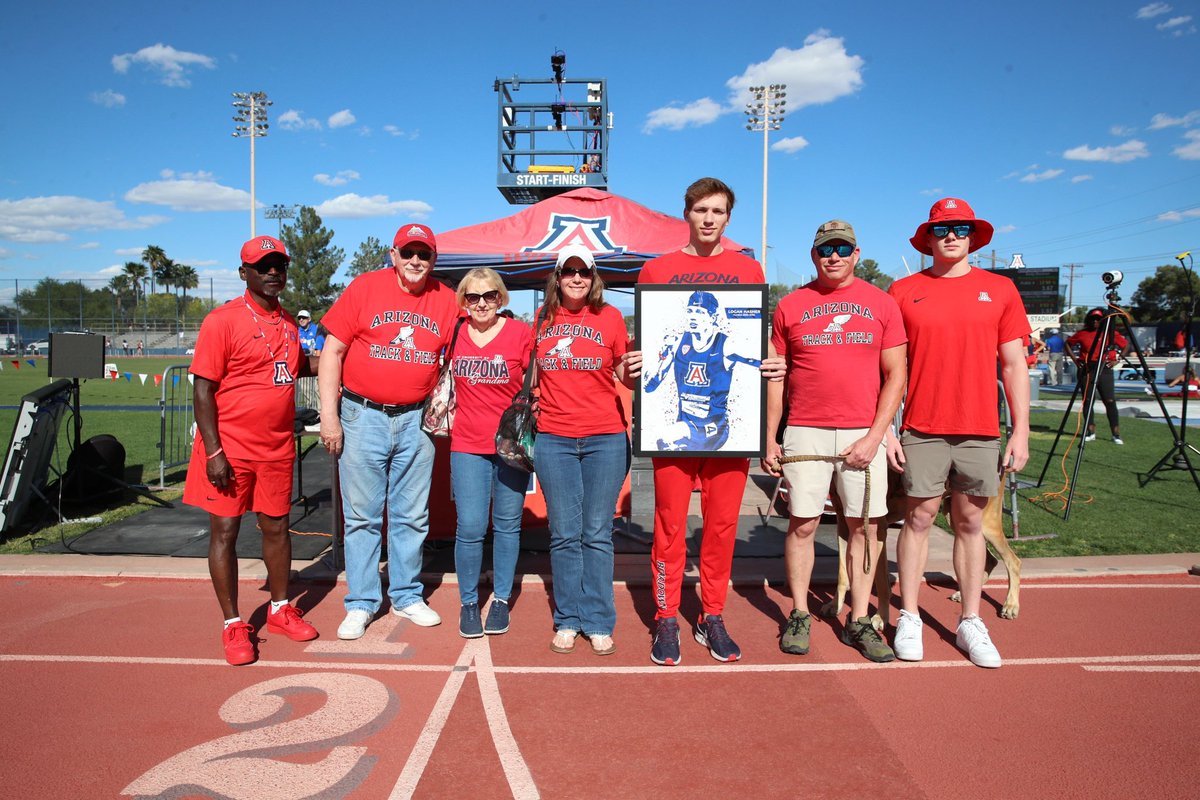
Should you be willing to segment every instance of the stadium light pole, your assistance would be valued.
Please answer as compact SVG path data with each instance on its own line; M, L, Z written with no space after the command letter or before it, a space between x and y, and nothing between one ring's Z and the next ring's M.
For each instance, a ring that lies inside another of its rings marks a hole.
M236 124L232 136L236 138L250 138L250 239L256 235L255 165L255 139L267 135L267 109L272 103L263 91L249 93L239 92L231 93L235 100L232 105L238 110L233 118Z
M762 265L765 278L767 270L768 176L768 144L770 130L779 130L785 114L786 96L786 84L772 84L767 86L748 87L753 100L746 104L747 123L746 128L752 132L761 131L763 135L763 169L762 228Z
M264 217L277 219L279 224L279 238L282 239L282 223L283 219L294 219L296 215L296 210L299 206L293 205L272 204L264 212Z

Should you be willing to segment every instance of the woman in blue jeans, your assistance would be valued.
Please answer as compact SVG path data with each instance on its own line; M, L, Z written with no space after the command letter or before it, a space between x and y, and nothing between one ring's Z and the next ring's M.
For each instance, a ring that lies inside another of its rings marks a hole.
M612 522L619 493L631 462L627 423L614 378L631 387L640 370L640 362L625 358L630 346L623 317L617 309L603 302L604 283L596 271L592 253L580 245L570 245L560 252L554 272L547 278L545 306L535 315L539 410L535 465L545 498L550 522L555 634L550 646L554 652L570 653L580 632L588 638L595 654L608 655L616 650L612 636L616 618L613 591Z
M458 284L457 299L468 315L450 356L455 378L457 409L451 436L451 479L457 514L455 561L461 603L459 633L466 638L505 633L509 627L509 607L518 553L524 499L530 475L507 464L496 454L495 439L500 417L521 387L530 356L532 334L529 324L497 314L509 299L502 278L490 268L469 271ZM481 620L478 586L490 508L493 533L493 598L484 624Z

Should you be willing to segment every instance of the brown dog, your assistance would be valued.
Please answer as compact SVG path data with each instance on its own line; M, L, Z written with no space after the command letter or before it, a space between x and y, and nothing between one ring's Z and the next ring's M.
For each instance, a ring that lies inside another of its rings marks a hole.
M983 533L988 547L984 581L988 579L1000 560L1004 561L1008 577L1008 591L1000 616L1005 619L1016 619L1019 613L1020 559L1012 550L1003 532L1002 521L1002 487L1001 494L989 499L983 513ZM888 510L886 517L877 525L875 549L872 554L876 564L885 557L887 532L891 524L904 521L906 500L899 474L889 471ZM838 580L835 598L820 609L821 616L833 617L839 614L844 604L849 585L846 563L846 550L848 532L839 506L838 511ZM878 611L871 619L877 631L882 632L890 613L891 582L886 560L876 568L875 583ZM956 591L950 599L955 602L961 602L961 593Z

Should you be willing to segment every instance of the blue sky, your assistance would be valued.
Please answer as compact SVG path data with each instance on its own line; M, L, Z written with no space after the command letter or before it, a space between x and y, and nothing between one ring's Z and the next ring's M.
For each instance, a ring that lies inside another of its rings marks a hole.
M610 190L662 212L680 214L685 185L706 174L721 177L739 193L728 235L760 249L762 138L743 127L746 85L788 83L788 116L771 140L768 278L793 284L812 274L808 251L816 225L835 216L853 222L865 256L898 277L921 258L906 241L938 196L963 196L998 229L990 250L1006 263L1019 251L1030 268L1076 263L1075 303L1099 303L1105 269L1125 270L1124 300L1130 300L1137 282L1184 250L1200 250L1200 2L822 3L382 3L7 3L0 38L5 113L0 120L0 300L11 299L13 282L47 277L105 281L150 243L199 270L204 295L211 279L217 300L237 294L237 249L249 235L249 144L233 137L231 91L265 91L272 100L270 135L257 141L257 201L315 206L349 258L368 235L387 241L404 221L420 220L442 231L515 213L496 189L496 77L550 77L550 53L564 50L568 77L606 77L613 120L609 160ZM258 232L275 233L278 224L259 215Z

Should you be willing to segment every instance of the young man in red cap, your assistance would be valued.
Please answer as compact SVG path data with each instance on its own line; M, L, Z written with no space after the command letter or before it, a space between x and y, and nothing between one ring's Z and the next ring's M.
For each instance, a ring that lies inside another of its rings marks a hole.
M285 286L290 259L281 241L269 236L258 236L242 245L239 275L247 287L243 296L211 311L201 325L191 366L197 431L185 486L184 502L207 510L210 516L209 571L225 619L222 639L226 660L233 665L249 664L256 659L251 626L240 618L237 608L238 591L236 543L242 517L248 509L257 513L271 599L266 619L267 630L303 642L319 635L287 598L291 564L291 544L288 528L295 451L293 443L295 377L312 374L300 348L296 320L280 307L278 296Z
M999 471L1019 471L1028 460L1029 416L1029 385L1022 338L1032 331L1013 281L970 266L967 256L991 242L993 225L976 217L969 204L958 198L944 198L933 205L928 218L909 241L919 251L933 257L933 267L895 282L889 290L900 306L908 337L908 387L899 448L889 446L889 456L895 469L903 465L907 504L905 524L897 543L902 605L893 644L898 659L916 661L923 659L922 630L918 601L928 549L928 538L949 478L954 541L953 560L962 598L962 615L957 630L957 644L977 666L998 668L1002 661L979 615L986 549L982 531L982 512L988 500L1000 491ZM998 356L1013 429L1001 459L996 370Z
M808 654L812 619L808 609L808 595L814 559L814 537L833 479L848 532L846 569L850 583L851 614L842 631L842 640L874 662L891 662L895 654L874 628L867 612L878 559L864 557L875 546L875 530L887 513L887 461L884 441L904 392L906 337L897 303L883 291L853 275L861 253L851 224L833 219L818 227L810 253L818 278L781 299L773 316L772 349L787 358L789 391L783 444L777 443L777 433L784 416L784 383L769 382L766 427L767 449L761 465L769 474L788 476L790 518L784 556L794 606L780 640L781 651L796 655ZM829 459L779 465L776 459L783 454L819 456ZM869 484L870 531L863 525L864 495Z
M425 603L420 579L423 545L428 532L428 494L432 475L434 444L421 427L421 407L438 378L440 354L449 342L459 311L455 292L431 277L438 250L433 232L422 224L406 224L397 231L390 254L394 269L369 272L355 278L321 321L328 332L320 358L321 440L331 453L338 454L345 525L346 617L338 629L339 639L359 639L383 602L379 570L385 513L387 517L389 592L393 613L423 627L439 625L442 618Z
M1083 329L1072 334L1066 341L1066 350L1077 367L1078 381L1084 392L1088 391L1092 382L1096 383L1097 393L1104 406L1114 445L1124 445L1120 434L1119 417L1115 399L1115 381L1113 371L1118 360L1126 355L1129 349L1129 344L1126 338L1114 328L1110 329L1110 339L1106 342L1096 343L1102 332L1101 326L1107 312L1102 308L1093 308L1086 315ZM1096 422L1092 415L1089 419L1085 441L1095 441Z
M722 615L728 588L739 513L749 467L749 458L708 457L654 457L655 517L652 562L657 610L651 660L656 664L673 666L680 663L678 612L686 556L688 507L696 479L700 481L703 529L699 567L702 611L694 636L717 661L739 661L742 652L726 631ZM639 284L765 284L764 271L754 259L723 249L721 243L735 201L731 187L714 178L702 178L687 188L684 199L684 217L690 228L689 242L684 248L647 262L639 274ZM786 369L782 357L764 359L760 369L765 378L781 381ZM630 369L640 362L640 353L629 353Z

